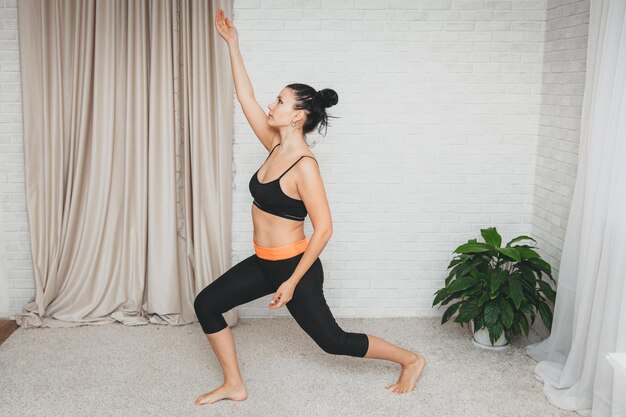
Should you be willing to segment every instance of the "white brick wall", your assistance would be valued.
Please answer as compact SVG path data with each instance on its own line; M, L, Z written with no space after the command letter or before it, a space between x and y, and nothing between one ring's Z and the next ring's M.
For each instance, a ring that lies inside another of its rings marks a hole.
M542 77L546 1L419 1L322 2L293 0L280 2L235 1L234 20L239 32L242 52L259 101L265 107L285 84L304 81L317 89L331 87L339 93L339 104L328 111L341 119L332 119L327 136L313 149L320 162L333 215L334 233L321 257L325 270L325 294L335 316L406 316L442 314L444 309L432 310L433 293L442 286L454 247L480 235L480 228L496 225L506 242L514 236L531 232L533 189ZM250 198L246 182L266 156L237 105L236 110L236 145L235 238L238 261L251 252ZM242 316L288 315L287 311L268 311L266 298L242 306ZM307 235L312 231L307 219Z
M585 81L589 14L589 0L548 0L546 20L543 86L543 90L539 121L537 159L535 170L535 181L532 229L532 233L541 243L542 249L541 254L554 268L554 274L558 279L558 271L577 170L580 122Z
M242 52L258 100L264 109L286 83L299 82L338 91L339 103L328 112L339 119L331 119L326 138L309 134L309 142L318 141L313 150L319 160L333 216L334 234L321 256L325 272L325 295L336 317L405 316L438 315L444 311L431 309L433 293L442 286L453 249L470 238L480 238L480 228L496 226L506 242L516 235L537 233L540 247L556 268L573 178L571 168L576 158L559 165L577 139L577 123L580 111L579 86L584 67L564 67L566 57L553 51L565 44L571 57L584 59L585 44L549 38L562 35L571 39L570 29L584 35L587 19L577 20L588 8L584 1L568 6L552 1L429 0L423 1L371 0L367 1L235 0L233 20L239 32ZM2 218L5 228L4 250L14 258L7 259L5 275L0 276L9 286L9 313L16 313L33 292L29 245L22 237L27 233L24 202L21 129L0 135L1 182L4 189ZM267 156L246 121L239 105L235 103L235 171L233 243L233 264L252 254L251 198L247 181ZM19 72L16 53L10 43L0 57L4 101L13 100L4 114L18 107ZM288 315L287 309L268 310L269 296L241 307L241 317L263 317ZM0 15L5 32L15 33L15 15ZM565 85L553 74L567 70ZM5 10L15 13L15 2L7 2ZM309 237L313 229L308 218L304 230ZM560 28L565 20L580 28ZM5 85L16 86L7 97ZM562 192L562 198L556 200L552 190ZM10 126L20 126L18 116Z

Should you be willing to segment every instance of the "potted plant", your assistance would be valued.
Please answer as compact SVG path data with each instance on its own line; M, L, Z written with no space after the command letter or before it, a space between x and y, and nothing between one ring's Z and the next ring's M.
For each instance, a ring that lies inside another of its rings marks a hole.
M453 253L459 254L448 264L448 269L452 268L445 282L445 286L435 292L434 306L440 303L442 307L453 301L458 300L447 308L443 315L441 324L445 323L458 311L454 321L462 325L470 321L475 345L487 348L502 348L507 346L511 340L523 330L528 338L529 326L527 314L531 317L530 326L535 322L535 311L538 311L545 326L551 330L553 314L546 301L555 302L556 293L547 281L542 280L543 273L556 283L551 274L551 266L545 261L528 245L514 243L527 239L537 242L528 236L518 236L507 243L505 247L501 247L502 239L495 227L480 230L485 243L472 239L456 248Z

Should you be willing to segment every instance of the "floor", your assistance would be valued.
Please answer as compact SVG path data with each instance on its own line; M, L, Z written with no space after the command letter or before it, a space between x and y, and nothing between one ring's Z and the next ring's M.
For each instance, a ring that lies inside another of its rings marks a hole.
M246 401L221 401L211 405L195 406L194 401L199 394L212 390L222 383L223 377L219 363L198 323L181 326L150 325L130 326L119 324L56 329L44 328L3 330L10 335L0 347L0 365L4 378L0 378L0 414L10 416L180 416L184 415L301 417L430 416L580 417L577 413L553 407L543 393L543 384L534 378L535 361L525 354L525 344L540 340L536 334L514 340L510 348L502 351L489 351L474 346L469 328L452 322L441 325L440 318L409 317L370 319L337 318L337 322L346 330L372 334L425 355L428 363L412 392L398 395L383 389L396 380L400 370L399 365L388 361L327 354L318 347L290 316L270 319L242 319L232 328L240 367L249 395Z

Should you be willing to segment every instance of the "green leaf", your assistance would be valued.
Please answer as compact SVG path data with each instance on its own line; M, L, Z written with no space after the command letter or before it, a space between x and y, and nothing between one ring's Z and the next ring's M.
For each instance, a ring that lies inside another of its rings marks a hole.
M489 227L491 228L481 229L481 234L486 243L493 248L496 249L500 248L502 240L495 227Z
M484 292L478 300L478 305L481 306L486 302L490 300L490 293L488 292Z
M527 318L525 314L521 314L523 315L520 315L520 320L519 322L524 331L526 336L528 336L529 332L529 326Z
M509 294L514 303L516 308L519 309L522 301L523 296L522 291L522 285L519 279L517 274L513 274L508 277L509 290Z
M527 260L531 259L540 258L540 255L535 251L529 248L526 248L522 247L518 249L521 259L519 260Z
M447 288L444 287L444 288L439 289L435 294L437 295L436 296L433 302L432 307L439 303L448 296Z
M489 328L489 332L490 340L492 345L495 344L495 343L502 334L503 330L502 323L498 320Z
M478 280L470 275L466 275L457 279L450 284L447 288L448 293L451 293L469 288L478 282Z
M520 277L522 282L520 283L527 283L529 288L533 289L536 285L535 284L537 280L535 273L532 269L524 268L520 270Z
M502 298L499 301L500 313L500 317L505 328L508 329L512 326L514 317L514 313L513 309L508 301Z
M484 325L484 319L483 314L478 314L474 319L474 325L476 330L477 330L481 329Z
M459 309L459 313L454 322L462 323L467 322L475 317L480 313L480 309L477 304L476 300L472 300L465 302L461 305Z
M459 246L452 252L457 253L477 253L486 252L492 250L492 248L488 246L483 243L469 242L471 243L466 243Z
M549 283L545 282L546 281L539 280L537 282L542 291L545 295L548 300L554 304L555 302L556 297L556 293L552 288Z
M493 270L490 277L491 277L490 286L490 291L492 295L497 294L502 284L508 277L508 271L499 269L497 270Z
M520 311L524 312L522 313L533 314L533 311L530 305L526 302L522 302L522 304L520 307Z
M477 277L480 281L482 283L486 286L484 287L489 287L490 285L490 278L488 274L488 270L487 272L477 271L476 273Z
M464 262L464 260L460 257L457 256L452 259L447 268L448 269L455 266L456 265Z
M455 299L459 299L463 297L462 296L463 292L455 292L451 294L441 303L442 306L447 305L447 304Z
M540 269L547 274L551 276L551 267L549 263L539 257L535 258L528 258L526 261L536 266Z
M494 325L498 319L500 311L498 304L495 302L489 301L491 302L486 303L484 310L485 320L486 326L490 327Z
M462 295L463 298L469 298L472 296L483 292L482 287L481 289L479 285L475 285L474 287L471 287L464 291Z
M505 328L504 330L505 336L508 341L512 341L513 339L513 333L512 329L508 328L510 329Z
M510 248L504 247L506 248L499 248L498 251L507 257L515 261L519 261L521 260L521 256L519 250L516 248Z
M538 306L538 309L541 317L547 329L551 330L552 322L552 312L548 306L544 303L540 302Z
M511 327L512 330L514 335L520 335L521 333L520 323L518 320L514 320Z
M510 246L514 243L518 241L524 240L529 239L527 240L532 240L536 245L536 240L528 236L522 235L513 239L509 242L508 242L506 246Z
M459 255L464 258L464 259L452 268L449 275L446 279L446 286L449 282L454 276L462 276L467 274L467 272L473 269L473 265L474 257L467 255Z
M456 303L449 306L442 316L442 320L441 324L443 324L448 321L453 314L458 310L459 306L463 304L463 301L461 301Z
M470 274L474 270L476 266L483 262L481 261L483 260L470 257L461 264L457 265L453 270L445 281L445 285L448 286L453 276L460 277Z

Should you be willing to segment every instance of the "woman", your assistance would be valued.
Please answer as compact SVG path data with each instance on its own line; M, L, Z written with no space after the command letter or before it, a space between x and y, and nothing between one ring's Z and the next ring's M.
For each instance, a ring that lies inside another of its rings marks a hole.
M337 94L329 88L318 92L305 84L292 84L285 87L270 106L267 117L255 99L238 46L237 33L233 23L224 17L223 9L219 9L215 19L218 33L228 43L237 97L252 128L269 153L264 163L251 178L249 185L254 200L251 208L254 228L253 245L256 253L235 265L201 291L195 299L194 307L200 323L224 371L224 384L214 390L200 395L196 400L197 405L215 402L222 399L246 400L247 392L240 373L233 336L222 314L237 306L274 292L269 308L276 309L285 306L305 332L327 353L357 357L386 359L400 364L402 368L398 381L385 388L395 393L411 392L426 362L423 356L394 345L373 335L347 332L338 326L323 296L323 269L319 256L332 234L331 215L317 161L305 142L303 135L328 123L325 108L337 103ZM304 234L304 219L308 213L315 231L309 241Z

